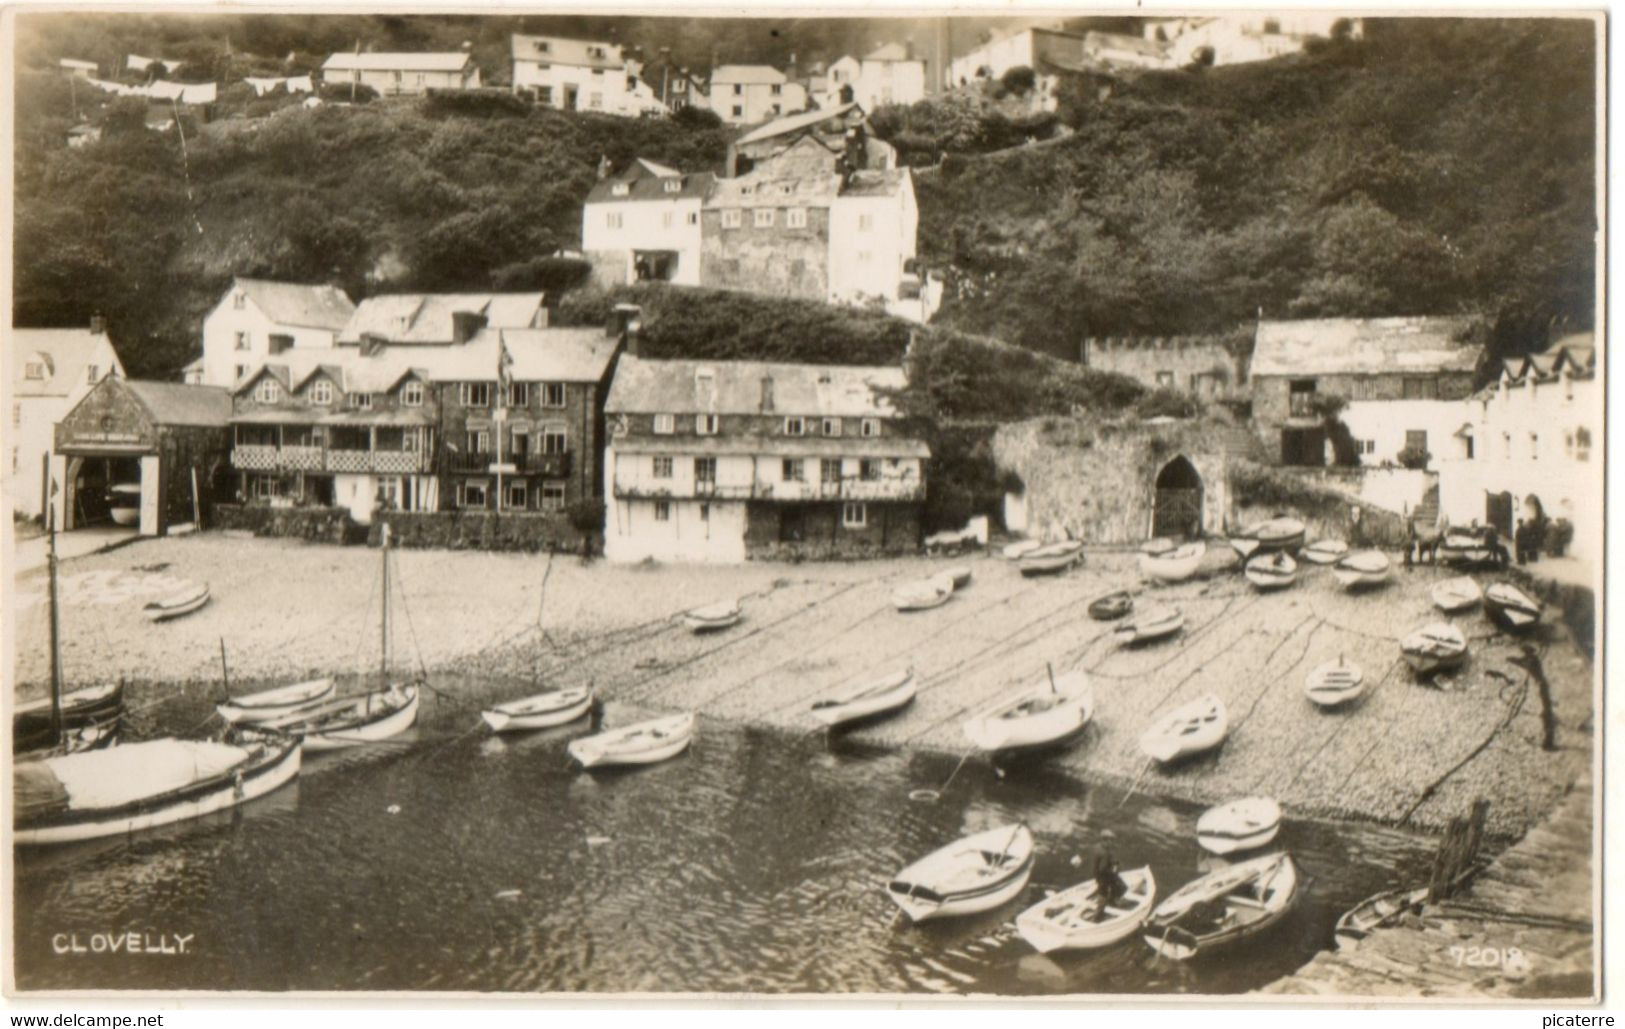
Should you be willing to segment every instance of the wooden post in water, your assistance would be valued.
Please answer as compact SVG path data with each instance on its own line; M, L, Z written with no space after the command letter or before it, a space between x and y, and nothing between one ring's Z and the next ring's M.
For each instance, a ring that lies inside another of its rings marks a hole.
M1429 883L1428 901L1432 903L1448 899L1472 871L1482 842L1489 804L1488 800L1480 799L1475 801L1469 814L1452 819L1436 853Z

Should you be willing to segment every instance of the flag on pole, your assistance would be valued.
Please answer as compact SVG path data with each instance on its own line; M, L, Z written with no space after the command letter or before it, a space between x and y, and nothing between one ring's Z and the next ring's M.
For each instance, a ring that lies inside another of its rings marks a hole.
M513 359L505 344L505 339L499 329L499 349L497 375L499 395L498 402L498 407L506 407L512 380Z

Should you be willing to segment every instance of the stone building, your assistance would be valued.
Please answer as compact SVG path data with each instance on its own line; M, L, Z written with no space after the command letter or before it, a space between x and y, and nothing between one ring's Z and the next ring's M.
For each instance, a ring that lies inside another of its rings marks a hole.
M620 360L605 408L610 430L605 460L606 556L617 561L659 560L737 562L753 557L844 557L913 552L920 543L919 507L924 498L927 445L904 430L884 391L906 385L900 368L803 365L736 361L653 361L629 355Z
M741 175L795 148L799 151L798 163L808 170L890 170L897 166L895 148L875 137L862 104L848 101L828 108L798 113L779 118L745 133L729 147L724 165L726 177ZM822 145L822 150L799 146L808 137Z
M1242 401L1250 398L1247 379L1248 358L1223 336L1180 336L1176 337L1110 337L1085 339L1080 346L1080 362L1094 369L1126 375L1150 387L1183 392L1208 401Z

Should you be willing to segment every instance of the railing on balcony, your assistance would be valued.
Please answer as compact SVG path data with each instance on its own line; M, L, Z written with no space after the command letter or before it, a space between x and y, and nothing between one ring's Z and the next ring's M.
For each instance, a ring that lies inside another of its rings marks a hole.
M323 471L324 464L322 448L311 446L287 446L239 444L233 447L232 460L233 467L254 471Z
M915 477L889 477L874 480L844 479L838 482L766 482L731 484L719 484L712 480L698 480L688 484L665 480L618 480L614 486L617 497L629 499L668 499L689 497L707 499L750 499L788 502L828 500L908 501L924 499L925 481Z

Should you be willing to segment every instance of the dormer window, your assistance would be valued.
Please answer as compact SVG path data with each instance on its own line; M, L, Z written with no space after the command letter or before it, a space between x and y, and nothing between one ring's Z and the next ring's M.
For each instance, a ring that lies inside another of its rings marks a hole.
M629 184L625 182L619 182L612 185L612 195L617 196L625 196L629 195Z
M333 396L332 384L323 378L314 383L311 387L309 393L310 402L317 405L326 405L331 404Z
M683 185L681 178L667 178L663 183L663 190L667 193L676 193L681 191Z
M277 402L279 395L279 385L274 379L266 378L261 381L256 388L255 393L256 400L261 403L270 404Z
M421 407L424 397L424 388L422 383L416 380L410 380L402 386L400 392L400 401L403 406L412 407Z

